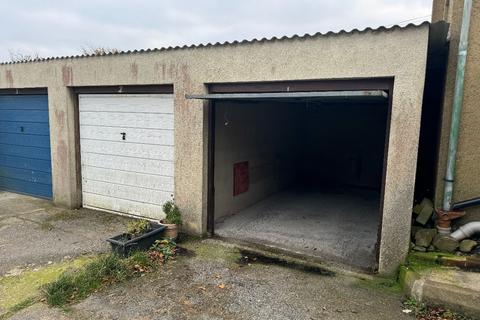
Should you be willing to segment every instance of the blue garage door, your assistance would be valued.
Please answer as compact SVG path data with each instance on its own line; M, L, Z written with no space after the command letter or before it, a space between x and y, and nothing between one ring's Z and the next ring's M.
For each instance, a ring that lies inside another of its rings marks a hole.
M0 189L47 198L52 198L51 164L48 107L48 100L46 95L0 95Z

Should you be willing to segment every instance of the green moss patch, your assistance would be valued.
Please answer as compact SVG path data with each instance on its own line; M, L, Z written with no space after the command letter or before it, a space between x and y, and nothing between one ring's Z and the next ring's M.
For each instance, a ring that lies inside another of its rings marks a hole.
M16 313L35 304L37 300L35 298L31 297L17 304L8 310L6 313L0 314L0 320L8 319Z
M55 280L64 272L70 269L75 270L80 268L90 262L93 258L87 256L39 268L37 271L33 270L26 270L17 276L7 277L0 278L0 310L5 310L9 311L13 309L17 308L27 301L36 299L40 294L40 288L44 285Z
M375 276L371 278L363 278L359 279L357 283L362 287L370 289L379 290L384 292L393 293L402 293L402 288L399 282L398 282L393 278L386 278Z
M114 283L120 282L148 272L153 271L167 261L163 256L153 249L147 252L140 251L134 252L129 257L122 257L114 254L104 255L97 258L75 271L68 270L63 273L55 280L47 284L43 287L44 297L47 303L51 306L60 307L64 308L70 304L80 301L95 292Z
M205 243L199 240L194 239L190 239L189 241L182 243L182 247L190 251L194 252L196 256L202 259L208 260L219 261L224 261L228 264L233 266L237 264L241 257L240 251L236 248L224 246L219 244Z
M446 268L442 264L442 259L448 259L452 260L455 259L459 259L463 258L448 253L430 252L420 253L422 252L412 252L408 255L407 260L406 267L415 271L420 272L427 271L433 269L442 268Z

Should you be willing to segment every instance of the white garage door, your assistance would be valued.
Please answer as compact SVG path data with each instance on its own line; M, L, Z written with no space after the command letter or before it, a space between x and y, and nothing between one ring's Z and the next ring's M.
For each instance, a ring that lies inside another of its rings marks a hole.
M81 151L83 203L84 207L96 208L158 219L163 217L161 205L172 198L174 189L174 132L173 95L157 94L80 94L79 100L80 145Z

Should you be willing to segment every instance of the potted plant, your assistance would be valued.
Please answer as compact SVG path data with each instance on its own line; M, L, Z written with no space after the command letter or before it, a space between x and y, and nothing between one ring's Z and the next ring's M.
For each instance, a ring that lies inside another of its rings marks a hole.
M165 214L165 218L160 221L165 228L164 237L174 239L178 237L179 228L182 224L181 213L179 209L175 204L173 200L169 200L162 207Z
M143 219L131 220L127 225L127 230L126 232L108 239L107 240L111 245L113 252L123 255L126 255L130 252L136 250L147 250L154 244L156 240L161 239L162 233L165 229L165 226Z

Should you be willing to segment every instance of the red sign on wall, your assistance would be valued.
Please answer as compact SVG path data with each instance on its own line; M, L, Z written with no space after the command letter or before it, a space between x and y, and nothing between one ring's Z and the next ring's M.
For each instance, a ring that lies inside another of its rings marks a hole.
M234 186L233 195L236 196L243 193L247 192L249 188L249 164L248 160L243 162L235 163L233 169L234 179Z

